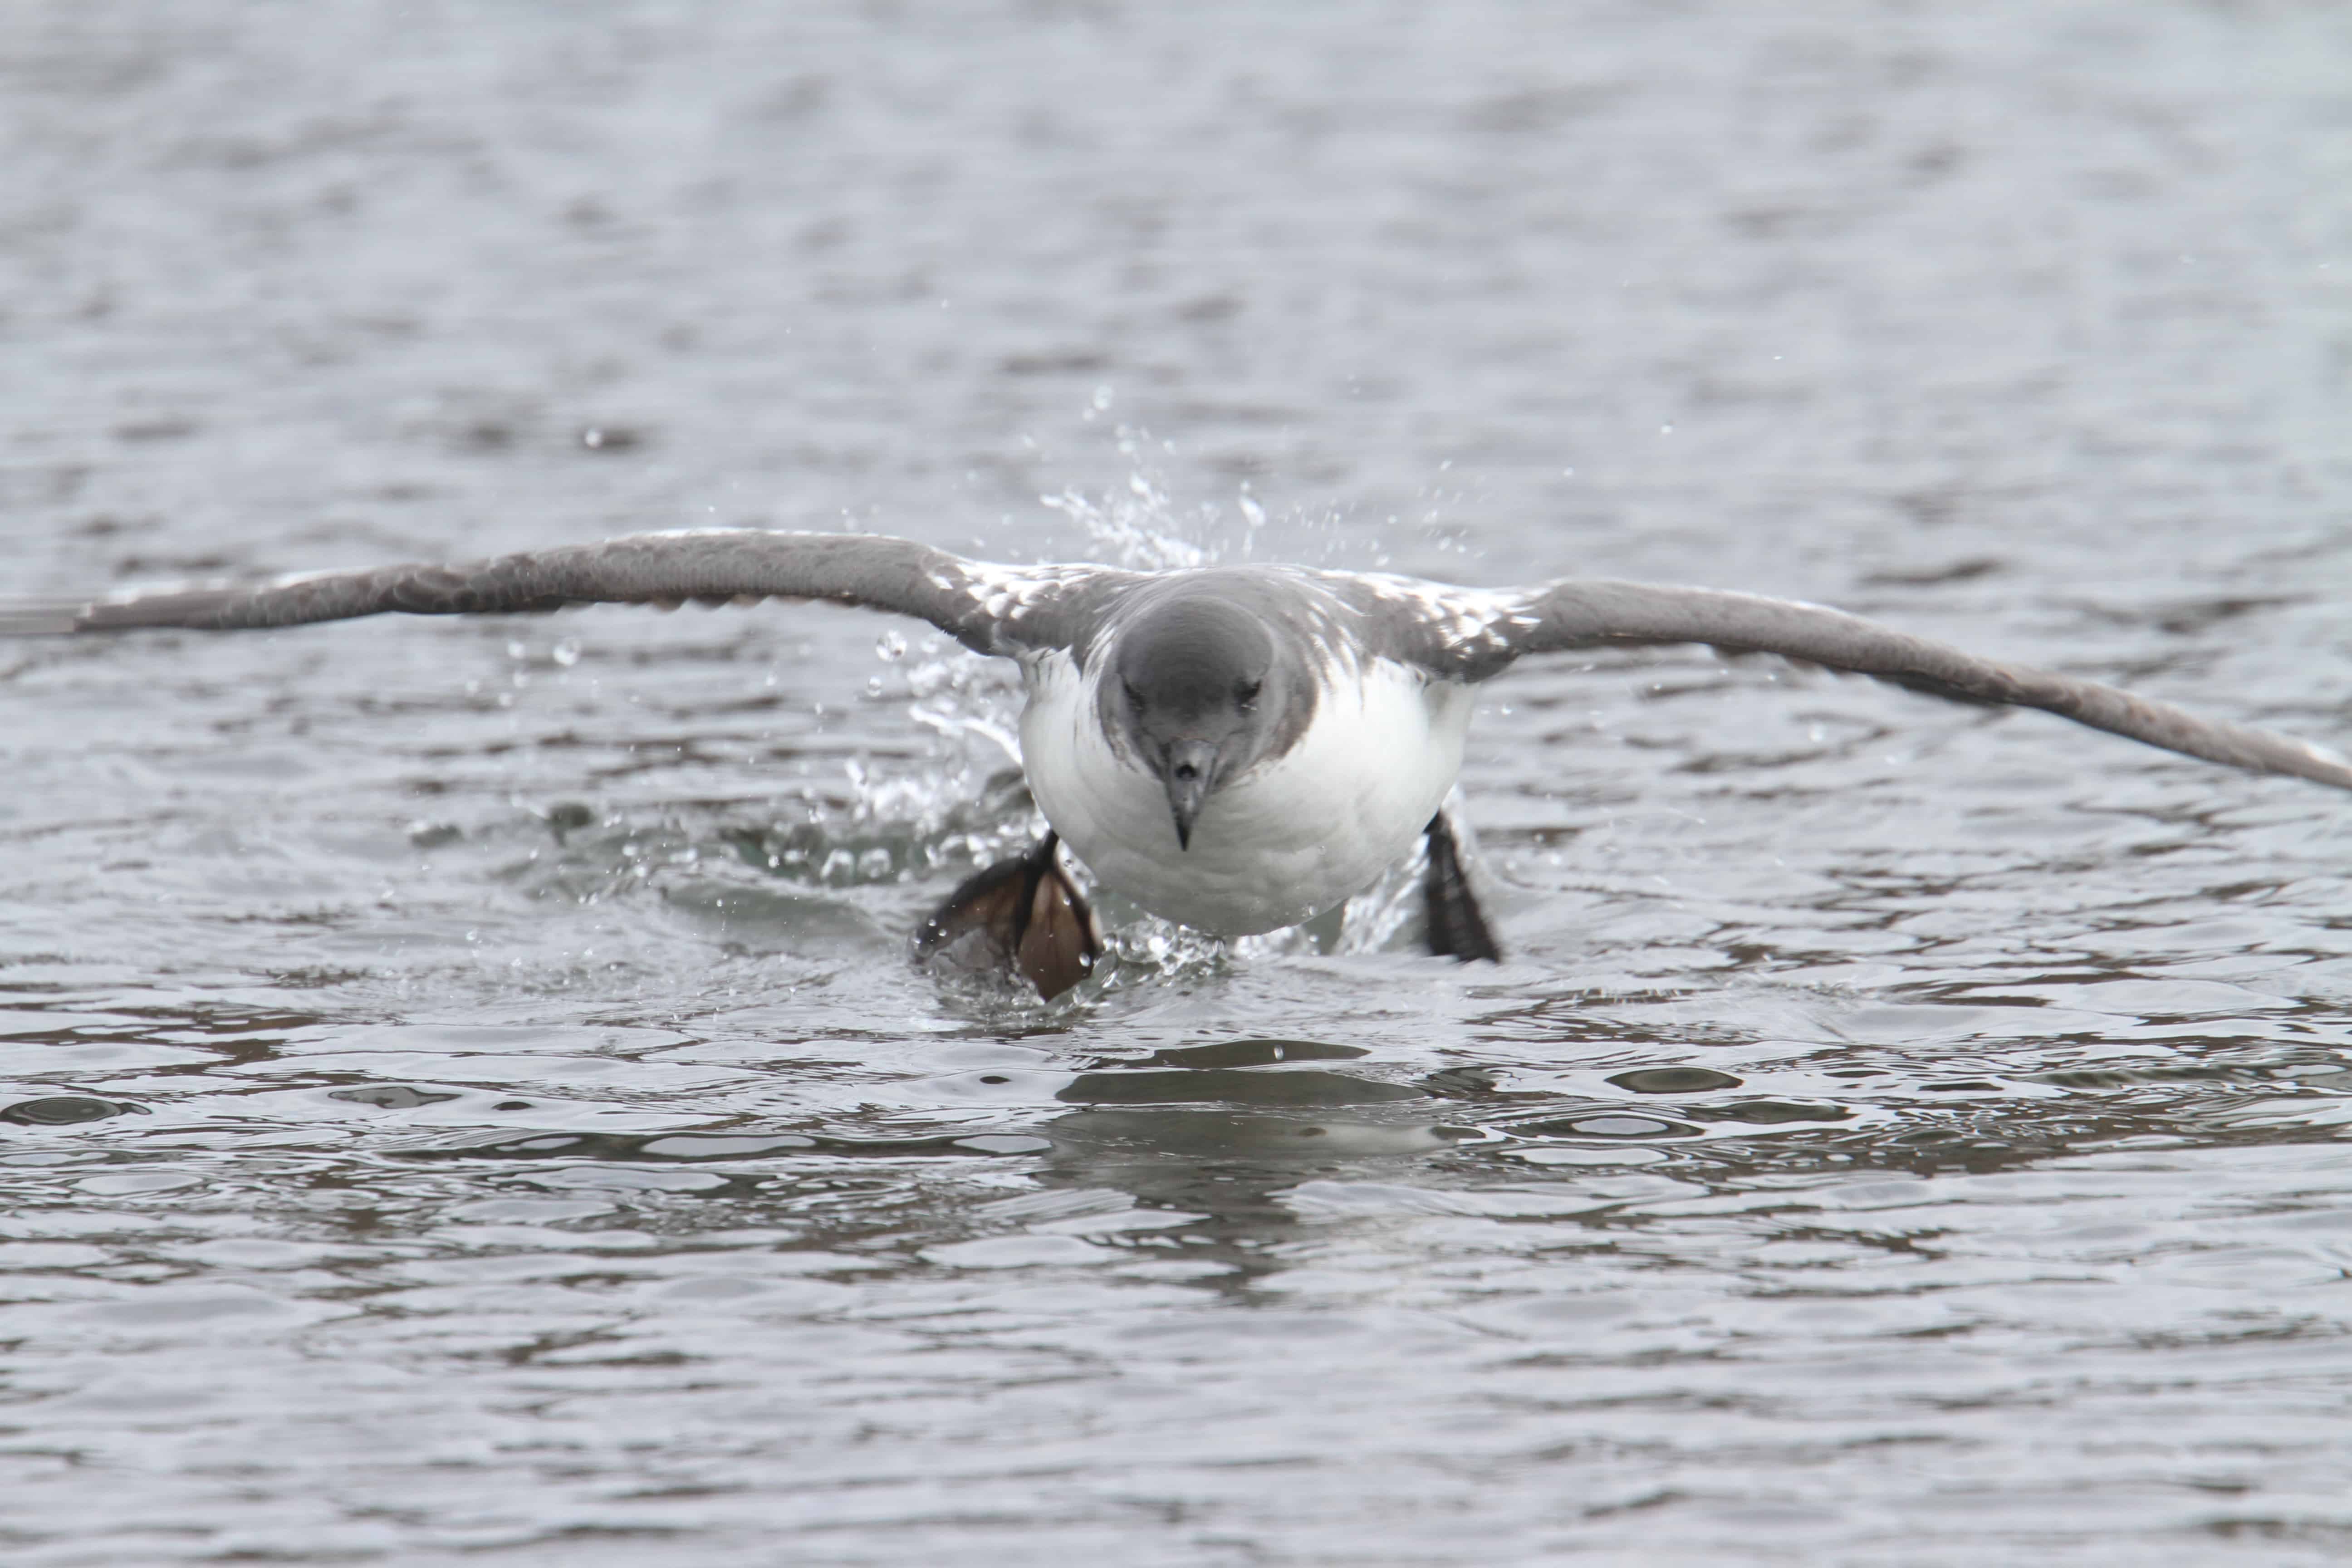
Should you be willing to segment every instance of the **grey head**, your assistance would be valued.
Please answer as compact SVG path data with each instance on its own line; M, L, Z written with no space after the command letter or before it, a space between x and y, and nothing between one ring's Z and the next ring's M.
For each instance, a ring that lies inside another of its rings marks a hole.
M1239 568L1204 571L1152 583L1123 609L1110 640L1108 667L1097 689L1100 720L1114 746L1162 782L1181 849L1188 847L1202 807L1218 791L1294 746L1316 711L1318 656L1277 581Z

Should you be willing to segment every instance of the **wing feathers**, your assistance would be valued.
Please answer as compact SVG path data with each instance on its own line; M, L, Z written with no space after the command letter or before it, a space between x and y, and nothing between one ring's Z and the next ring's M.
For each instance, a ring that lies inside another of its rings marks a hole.
M974 562L912 542L874 536L719 530L637 535L456 565L418 564L84 602L0 602L0 636L42 636L155 627L219 630L283 626L388 613L431 615L539 612L590 603L725 605L770 598L828 600L921 617L978 652L1009 655L1083 643L1108 602L1136 575L1097 566L1006 567ZM1481 681L1526 654L1619 644L1706 643L1729 651L1768 653L1865 675L1964 700L2035 708L2174 752L2352 789L2352 764L2336 753L2272 731L2216 721L2095 682L1990 660L1822 606L1732 593L1601 580L1571 580L1522 594L1486 593L1403 579L1311 574L1355 608L1373 651L1416 664L1444 679Z
M423 615L530 613L593 603L633 603L674 608L689 600L712 606L769 598L822 599L919 616L978 651L1001 654L1067 644L1073 613L1096 578L1116 575L1096 568L1010 568L972 562L913 542L872 536L716 530L643 534L453 565L414 564L88 602L0 603L0 636L52 635L155 627L219 630L277 627L390 613Z
M2178 707L2095 682L2028 667L2001 664L1822 606L1732 593L1596 580L1559 583L1525 596L1498 630L1514 655L1618 644L1705 643L1728 651L1769 653L1888 680L1951 699L2039 709L2161 748L2227 764L2296 776L2352 790L2352 764L2337 753L2275 732L2201 717Z

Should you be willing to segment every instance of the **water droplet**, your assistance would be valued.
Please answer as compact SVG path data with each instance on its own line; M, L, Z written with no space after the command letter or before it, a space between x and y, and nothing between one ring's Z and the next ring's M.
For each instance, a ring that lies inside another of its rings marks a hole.
M581 656L581 644L575 639L565 639L556 643L551 652L551 657L559 667L568 668L575 666Z

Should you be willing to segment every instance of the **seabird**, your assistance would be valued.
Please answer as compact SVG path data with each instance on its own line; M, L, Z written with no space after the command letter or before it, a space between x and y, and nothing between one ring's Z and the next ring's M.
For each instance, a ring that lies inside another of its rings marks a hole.
M1498 957L1441 807L1458 773L1475 687L1528 655L1612 646L1693 643L1856 672L1957 700L2035 708L2173 752L2352 790L2352 763L2283 734L2217 721L2090 680L1997 662L1819 605L1717 590L1572 578L1523 589L1479 590L1396 575L1249 564L1142 573L1091 564L997 565L891 537L731 529L646 533L454 565L415 564L77 602L0 602L0 636L272 628L381 614L515 614L596 603L718 605L775 599L831 601L920 617L976 652L1016 660L1026 689L1020 743L1030 787L1051 830L1034 849L970 878L921 926L919 954L956 948L1009 964L1050 998L1092 969L1102 945L1090 907L1059 859L1065 844L1097 879L1155 914L1220 936L1256 933L1307 921L1361 891L1425 840L1429 948L1465 959Z

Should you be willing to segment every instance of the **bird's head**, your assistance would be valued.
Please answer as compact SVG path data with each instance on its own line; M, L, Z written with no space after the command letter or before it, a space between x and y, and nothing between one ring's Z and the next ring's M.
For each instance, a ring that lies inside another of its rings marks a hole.
M1207 800L1265 757L1287 749L1311 715L1316 693L1296 658L1286 659L1264 619L1202 580L1146 606L1120 630L1101 694L1105 723L1165 788L1180 847L1188 849L1196 822Z

